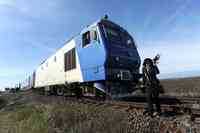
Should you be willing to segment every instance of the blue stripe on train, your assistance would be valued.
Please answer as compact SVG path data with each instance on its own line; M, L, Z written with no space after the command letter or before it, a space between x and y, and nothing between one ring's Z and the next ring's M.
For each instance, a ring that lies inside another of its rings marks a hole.
M105 53L106 55L105 49L103 44L97 41L93 41L85 47L83 49L82 44L82 35L80 35L75 38L76 48L78 54L81 70L83 77L83 82L96 81L101 80L105 80L105 70L104 65L106 57ZM90 30L89 28L88 30Z

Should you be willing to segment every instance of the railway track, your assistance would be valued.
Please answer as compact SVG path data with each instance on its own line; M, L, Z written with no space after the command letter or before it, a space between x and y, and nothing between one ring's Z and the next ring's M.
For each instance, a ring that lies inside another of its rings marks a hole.
M145 110L146 104L146 100L145 95L130 95L128 96L120 97L119 99L109 100L101 100L89 97L83 97L78 99L74 96L70 97L71 96L59 96L60 97L64 97L65 101L70 102L72 102L92 105L95 106L108 106L118 110L123 110L127 112L131 112L133 110L138 110L142 112ZM200 118L200 98L196 97L178 97L165 95L161 95L159 98L161 104L161 108L162 112L164 112L165 115L174 114L172 115L187 114L193 117L194 118ZM53 96L53 97L57 97L58 96Z
M163 113L164 116L173 115L177 115L186 114L191 116L191 119L195 120L199 120L199 124L200 122L200 106L199 104L200 98L179 97L162 96L161 98L160 96L161 105L161 109ZM142 112L144 112L145 111L146 103L145 97L141 96L134 96L129 98L125 100L120 99L120 100L103 101L99 101L97 100L84 98L77 100L72 100L72 102L76 102L84 104L87 104L95 106L103 106L110 107L117 110L122 110L127 112L131 112L136 110Z

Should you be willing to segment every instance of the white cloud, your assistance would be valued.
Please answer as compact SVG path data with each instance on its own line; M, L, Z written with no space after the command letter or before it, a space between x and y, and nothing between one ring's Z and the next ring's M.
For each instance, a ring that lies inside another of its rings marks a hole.
M200 70L200 61L199 63L200 58L199 53L200 49L200 45L198 43L190 45L188 42L188 44L184 43L175 44L172 42L147 42L144 46L139 48L140 54L142 57L142 59L149 57L153 58L157 53L161 54L161 57L159 66L161 70L162 73L173 73L187 71Z
M170 23L174 20L179 16L183 14L183 9L184 11L187 7L190 1L191 0L182 0L182 4L176 9L174 13L169 16L168 17L164 22L163 20L163 25Z
M49 44L44 44L32 41L33 42L29 41L28 44L39 49L47 51L51 53L55 52L56 49L49 46L47 45Z
M167 26L169 24L176 20L177 18L184 14L184 10L186 10L186 9L191 1L189 0L178 0L173 2L176 3L176 2L180 3L177 7L173 13L166 16L162 17L160 23L157 23L157 27L152 30L151 33L152 34L156 32L160 29ZM149 28L149 24L151 24L153 20L154 16L154 14L152 15L153 14L149 15L148 16L144 22L143 29L145 29ZM167 33L171 32L171 30L167 32ZM173 28L174 30L174 27Z
M13 6L14 6L16 1L14 0L0 0L0 6L10 6L8 7Z
M53 0L42 0L44 1L38 0L31 1L27 0L0 0L0 7L6 7L8 9L13 9L17 12L27 17L27 16L29 17L36 18L40 18L41 20L41 16L45 16L46 17L51 15L55 15L57 10L60 5L56 3L59 3Z

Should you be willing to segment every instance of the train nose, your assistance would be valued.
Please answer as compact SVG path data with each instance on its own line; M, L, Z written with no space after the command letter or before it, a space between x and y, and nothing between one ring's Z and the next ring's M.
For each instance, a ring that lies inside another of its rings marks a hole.
M107 79L110 80L121 80L119 81L123 80L126 81L134 79L133 78L131 71L127 69L113 68L114 69L109 69L107 75Z
M131 80L132 78L132 76L129 70L119 70L119 73L117 75L120 80Z

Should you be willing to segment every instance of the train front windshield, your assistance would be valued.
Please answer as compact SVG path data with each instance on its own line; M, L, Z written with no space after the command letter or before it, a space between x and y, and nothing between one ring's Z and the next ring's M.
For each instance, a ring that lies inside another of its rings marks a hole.
M105 26L107 25L104 26L105 30L106 33L105 33L109 42L109 44L122 47L129 48L134 48L135 46L133 38L124 30L117 26Z

